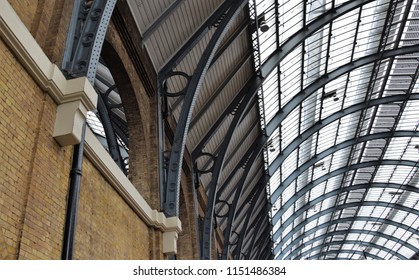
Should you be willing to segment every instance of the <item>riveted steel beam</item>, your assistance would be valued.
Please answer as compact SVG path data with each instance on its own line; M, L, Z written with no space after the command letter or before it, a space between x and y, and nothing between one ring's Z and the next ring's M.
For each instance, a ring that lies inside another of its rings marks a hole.
M232 6L232 1L224 1L217 9L200 27L188 40L170 59L159 71L158 78L158 83L163 83L164 79L165 79L167 74L173 70L176 66L200 40L210 29L210 27L214 25ZM221 22L218 28L222 27L223 23ZM227 15L224 19L228 19Z
M307 242L302 244L298 247L291 253L285 259L300 259L304 256L316 250L321 249L321 245L313 247L303 252L301 252L303 248L323 239L328 236L340 235L357 234L371 235L389 240L399 244L415 252L419 251L419 248L418 248L407 242L391 235L376 231L367 230L363 229L349 229L347 230L340 230L330 233L331 234L326 233L322 235L318 236ZM362 242L362 245L368 246L369 243L365 242ZM299 251L300 253L294 258L291 257L298 253ZM330 245L329 243L325 243L326 246Z
M75 1L73 11L68 37L67 37L65 53L63 59L63 72L67 78L74 78L86 75L92 86L95 78L97 66L106 32L116 1L117 0L96 0L91 2L83 1Z
M230 82L243 66L251 57L251 52L247 55L243 56L241 60L218 87L217 88L207 102L203 109L201 109L191 121L190 127L189 129L191 130L205 114L212 104ZM225 117L221 119L223 119L229 114L229 110L228 113L224 113L219 117ZM207 140L209 138L205 137L204 136L203 140ZM178 100L180 99L182 98L178 98Z
M240 103L246 94L252 89L256 95L257 90L262 84L263 80L259 77L255 75L249 80L243 88L236 96L223 112L218 119L214 122L209 130L205 136L201 140L194 149L192 153L192 158L196 158L202 151L206 144L212 136L217 130L219 126L223 123L227 115L231 114L234 110Z
M221 148L214 163L214 168L212 174L211 180L208 186L207 202L205 211L203 236L202 240L203 244L203 249L201 259L209 259L211 255L211 240L212 226L216 196L217 188L220 174L222 170L224 163L226 154L232 137L236 128L241 120L245 116L244 112L245 113L251 101L255 96L255 91L249 90L247 94L243 99L239 106L221 145ZM233 204L229 207L235 207ZM224 242L228 242L225 239ZM231 210L229 214L230 216Z
M370 252L365 252L353 250L349 250L343 249L345 250L332 250L327 252L319 253L310 257L310 258L307 259L318 259L321 257L326 256L329 254L334 254L345 253L370 257L371 259L384 260L384 259L374 254L368 253ZM340 258L335 258L338 259L342 259Z
M286 183L291 182L300 175L311 166L312 166L317 162L338 151L347 147L360 143L374 140L379 139L391 138L396 137L419 137L419 131L396 131L392 132L386 132L371 134L348 140L338 144L325 150L309 160L299 167L299 169L294 171L285 181L284 179L284 184L281 184L280 188L283 187L279 195L284 191L286 187ZM315 185L311 184L306 186L300 190L289 200L284 203L279 211L275 215L273 218L274 222L278 220L281 215L293 204L300 198L312 189ZM351 188L345 188L346 190Z
M303 212L308 210L312 206L321 202L328 198L332 197L341 193L362 189L372 189L376 188L387 189L395 189L401 191L407 191L412 192L419 193L419 189L413 186L391 183L371 183L367 184L361 184L349 186L344 189L340 189L331 191L311 201L309 205L303 207L304 209L299 215ZM277 257L282 258L291 248L295 246L307 236L323 228L328 227L328 222L318 226L305 232L305 235L302 235L295 239L282 250ZM397 227L402 227L402 223L393 222L391 223ZM339 219L330 222L338 223ZM280 211L283 212L281 207ZM351 218L355 219L356 217Z
M231 232L234 220L235 220L238 204L240 198L245 184L244 184L250 172L251 167L252 169L252 165L248 164L245 168L244 172L244 176L241 177L235 186L234 198L230 207L229 210L226 228L224 230L224 245L222 253L222 259L227 259L229 251L230 239ZM258 154L254 152L249 159L250 162L254 162Z
M414 209L401 205L393 203L389 203L380 201L366 201L362 202L347 203L336 206L331 207L327 209L323 210L308 218L302 223L301 223L296 226L280 240L275 248L275 254L277 254L280 247L290 238L291 238L296 231L304 227L308 223L317 219L324 215L331 213L336 210L341 210L346 208L355 207L368 206L393 208L399 210L414 214L419 216L419 210ZM273 240L278 240L281 234L285 229L288 226L293 222L293 219L289 219L273 234ZM377 218L369 217L369 221L377 221ZM345 221L345 219L341 217L340 222ZM350 217L351 221L355 218L354 217Z
M227 12L208 44L186 88L185 96L178 122L171 151L170 156L167 174L167 180L165 190L165 201L163 205L166 215L171 216L177 216L179 209L180 178L183 155L190 122L196 99L200 91L201 84L216 51L227 30L229 25L246 3L244 0L227 1L228 4L222 12Z
M265 189L263 187L259 187L251 201L249 207L248 211L247 211L242 231L240 232L235 254L234 257L236 260L240 259L242 253L241 252L243 244L248 228L249 222L255 208L255 205L261 196L262 195L266 195L261 191ZM269 210L267 208L264 212L262 209L262 213Z

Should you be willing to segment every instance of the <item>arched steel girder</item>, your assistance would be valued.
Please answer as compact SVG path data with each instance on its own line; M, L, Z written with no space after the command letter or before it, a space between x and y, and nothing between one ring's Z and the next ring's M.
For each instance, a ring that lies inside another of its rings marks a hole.
M282 45L272 54L269 57L261 67L261 74L264 79L277 67L284 57L288 55L291 52L307 38L326 25L345 14L364 5L374 1L375 0L353 0L345 3L334 9L329 10L317 19L313 21L309 24L296 33Z
M196 146L192 152L192 158L195 159L201 154L206 144L212 136L217 130L219 126L223 123L226 117L231 114L240 103L245 96L252 90L256 93L258 88L259 88L263 81L261 78L256 75L249 80L243 88L236 96L226 109L223 112L217 120L213 123L211 127L207 133ZM250 156L250 154L247 155Z
M362 234L371 235L389 240L398 243L407 248L415 252L419 251L419 248L418 248L407 242L399 239L391 235L376 231L372 231L363 229L350 229L346 230L342 230L336 231L330 234L326 233L322 235L316 237L306 243L302 244L284 259L300 259L304 256L320 248L321 250L321 245L313 247L306 251L302 252L300 251L304 248L320 240L322 240L328 236L340 235L355 234ZM301 252L294 258L291 257L299 252ZM362 241L362 245L369 244ZM326 246L331 245L327 243Z
M398 95L390 96L372 100L367 103L362 103L356 104L337 112L322 120L318 122L313 126L302 134L302 136L297 138L280 154L278 156L269 167L270 174L278 169L283 162L292 152L295 149L308 137L327 125L343 117L361 110L367 109L367 108L384 104L414 100L419 100L419 94L414 94L410 95ZM280 187L275 190L271 197L272 201L276 201L283 191L296 177L292 176L297 174L302 168L298 169L291 175L280 184L286 187ZM319 157L315 157L308 161L312 163L317 161ZM305 167L308 164L304 164Z
M256 244L258 248L254 258L251 259L259 259L257 260L263 259L260 257L264 254L262 253L267 251L267 250L271 251L272 246L270 245L271 241L269 234L269 232L267 228L265 228Z
M98 100L97 107L98 111L106 136L106 140L108 144L109 153L114 161L125 174L126 170L120 152L119 146L117 142L115 131L112 124L109 113L108 108L104 100L102 95L98 92Z
M419 211L402 205L397 204L378 201L366 201L362 202L357 202L342 204L337 206L333 206L327 209L323 210L316 214L308 218L303 222L294 227L291 231L284 236L278 243L274 250L276 255L282 244L283 244L296 233L296 231L301 229L309 223L315 220L336 210L341 210L346 208L355 207L367 206L382 207L392 208L414 214L419 216ZM273 240L278 240L281 234L285 229L288 226L293 222L293 219L288 219L280 229L275 232L273 236ZM358 220L359 217L351 217L349 218L342 218L335 221L340 222ZM367 217L368 221L375 221L382 220L377 218L371 217Z
M371 183L367 184L361 184L349 186L342 189L334 190L327 193L311 201L309 205L303 207L306 212L311 206L323 201L328 198L339 194L345 192L361 189L371 189L376 188L389 189L393 189L412 192L419 193L419 189L413 186L391 183ZM292 247L296 245L307 236L323 228L328 226L328 222L318 226L305 232L305 233L294 240L282 250L278 257L284 256ZM394 226L400 227L403 225L394 221ZM339 220L334 220L339 222Z
M117 0L96 0L89 4L85 3L88 1L77 0L74 4L67 38L65 51L63 59L63 72L67 78L74 78L86 75L92 86L96 75L96 70L105 36L106 31L114 8Z
M264 189L263 187L259 187L259 188L252 199L246 214L244 223L243 228L239 235L239 237L235 251L237 252L234 255L234 259L238 260L241 256L241 252L244 240L247 232L250 219L254 211L256 203L262 195L264 195L263 191ZM265 211L262 208L262 212L265 212L269 211L269 209L265 209Z
M407 259L407 257L402 255L399 253L391 249L387 248L384 246L369 242L362 241L356 240L346 240L344 241L333 241L329 242L326 246L339 245L348 244L359 245L363 245L381 250L393 255L394 256L398 257L400 259ZM308 252L311 252L315 250L320 249L323 245L321 244L312 248L300 255L296 256L296 259L300 259L303 256Z
M253 228L255 229L251 239L249 247L245 255L245 259L250 259L251 255L253 251L253 249L256 243L257 236L259 235L259 231L261 230L261 226L265 219L265 217L260 217L255 227Z
M235 215L239 216L243 210L245 204L252 200L256 192L257 192L261 189L265 189L264 188L267 184L269 181L270 177L266 174L264 174L264 175L260 177L258 181L255 185L252 190L249 194L245 201L240 207L237 211L237 214Z
M252 146L255 153L261 153L264 146L274 131L289 114L302 102L311 95L331 81L342 75L346 74L357 68L379 60L401 55L417 52L419 45L401 48L400 49L385 51L380 54L376 54L367 56L342 66L335 70L321 77L307 87L288 102L274 117L266 126L265 130L265 134L261 134ZM273 174L290 153L295 149L310 135L336 120L350 114L370 107L388 103L415 100L419 99L418 95L413 94L409 96L400 95L386 97L372 100L367 103L358 103L333 114L317 123L316 125L306 131L289 145L272 163L269 168L269 174ZM261 80L254 79L245 86L250 87L253 82L255 84L254 88L257 88ZM205 142L201 142L197 147L196 152L204 147ZM274 193L271 200L275 201L280 195ZM219 124L211 128L214 132ZM254 164L250 160L247 164Z
M318 259L323 256L325 256L329 254L335 254L344 253L353 254L370 257L372 259L383 260L385 259L374 254L372 254L368 252L364 252L353 250L348 250L344 249L346 250L332 250L327 252L319 253L310 257L309 259ZM341 258L336 258L339 259L343 259Z
M210 29L226 12L232 5L232 1L224 1L215 11L200 27L176 53L176 54L172 56L168 62L159 70L158 77L158 82L161 83L166 79L167 74L171 72L176 66L200 40ZM218 26L221 27L222 23Z
M227 12L208 44L194 72L187 85L183 104L176 129L169 162L167 174L166 192L165 196L164 211L169 217L178 215L179 209L180 176L183 156L186 140L188 130L192 113L194 108L196 97L198 96L202 82L214 55L230 24L245 4L244 0L227 1L228 5L223 12Z
M230 143L231 138L236 128L241 120L245 115L246 110L249 105L251 100L255 97L254 93L251 89L246 96L245 96L236 112L224 139L221 145L221 148L214 163L211 180L208 186L208 192L204 220L202 242L202 254L201 259L209 259L211 255L211 243L212 227L214 212L214 208L215 204L217 187L219 179L219 176L222 170L226 153ZM230 210L229 215L230 220L234 218L235 212ZM240 194L234 198L236 204L238 199L240 196L242 189L240 189ZM236 207L233 202L232 207ZM224 242L228 242L226 239Z
M283 188L279 195L285 190L289 183L290 183L304 172L310 167L314 165L315 163L340 150L360 143L374 140L379 139L391 138L396 137L419 137L419 131L395 131L391 132L386 132L371 134L348 140L338 144L325 150L309 160L302 165L288 177L280 187L284 187ZM284 203L279 211L274 215L273 220L274 222L292 205L300 198L316 186L311 184L306 186L297 192L291 199ZM351 189L349 187L344 189Z
M267 124L266 131L266 135L270 136L286 116L307 97L329 82L338 77L366 64L390 57L400 55L411 53L417 50L417 46L409 47L386 51L378 54L367 56L345 65L321 77L294 98L281 109L269 124ZM209 131L196 147L193 152L193 157L200 153L205 144L230 112L239 102L246 92L241 91L236 97L230 105L223 113L213 125ZM295 34L295 37L299 39L297 40L293 37L282 46L282 49L294 49L305 39L311 35L311 32L307 32L304 28ZM344 4L339 8L340 14L334 12L334 15L342 15L353 10L353 4L362 5L373 1L352 1L349 3ZM244 88L254 88L256 92L263 83L264 79L255 74L249 81ZM322 17L312 22L313 26L319 26L315 31L318 29L331 22ZM277 66L285 55L281 54L277 61ZM273 60L269 60L261 68L269 68L265 65ZM256 151L261 152L262 147Z
M229 250L230 240L232 227L236 216L237 208L239 200L242 194L243 189L245 185L245 182L250 173L250 169L251 169L253 165L247 164L244 171L244 174L239 180L235 186L234 198L230 206L228 216L227 223L226 227L224 231L224 245L222 253L222 259L227 259ZM249 159L250 162L254 162L258 154L254 152ZM218 198L222 194L217 194ZM263 189L264 187L260 188Z
M344 65L324 75L305 88L305 89L294 96L273 118L266 126L266 134L270 136L273 132L290 113L306 99L312 94L333 80L358 68L377 61L397 56L418 52L419 44L418 44L407 47L404 47L392 50L388 50L381 53L366 56ZM374 101L372 100L368 102Z

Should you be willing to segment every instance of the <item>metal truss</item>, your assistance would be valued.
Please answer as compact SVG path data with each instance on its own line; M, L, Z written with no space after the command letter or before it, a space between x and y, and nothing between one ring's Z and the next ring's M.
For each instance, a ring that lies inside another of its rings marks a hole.
M313 134L328 124L345 116L353 113L367 108L384 104L413 100L419 100L419 95L415 94L411 95L396 95L372 100L367 103L362 103L353 105L338 112L322 120L316 124L311 128L305 132L304 131L304 136ZM280 155L272 164L269 168L270 172L273 172L277 170L282 162L286 159L286 156ZM302 137L293 141L286 149L287 150L286 154L287 156L302 142L303 138L306 139L303 135ZM276 201L282 192L285 187L279 187L272 195L272 201ZM290 176L280 185L284 186L288 185L291 181L295 179L295 176ZM315 160L316 158L311 159Z
M327 149L320 153L315 156L302 165L301 165L299 169L293 172L280 186L280 190L277 195L279 197L286 188L286 187L306 170L317 162L334 153L342 149L355 145L359 143L370 141L377 139L382 139L396 137L419 137L419 131L396 131L394 132L387 132L371 134L363 136L358 138L350 139ZM277 221L282 214L293 204L301 197L303 196L315 186L310 184L299 191L289 200L283 205L281 209L277 212L273 218L273 222Z
M330 10L317 19L313 21L298 32L294 34L291 38L277 49L265 62L261 67L261 74L263 78L266 78L279 64L282 60L307 38L326 25L330 23L334 20L364 5L374 1L375 0L352 0L354 1L349 1L334 9Z
M110 105L108 101L108 96L109 92L116 88L116 86L111 86L105 94L98 93L98 99L97 108L100 119L103 126L104 131L106 135L106 139L108 146L108 151L112 158L115 162L126 175L127 171L125 167L124 160L121 155L120 151L120 147L117 141L117 136L113 122L111 119L111 114L112 116ZM125 144L129 144L126 141Z
M86 76L92 85L95 79L97 66L108 25L117 0L98 0L92 1L78 0L74 3L71 21L67 38L65 51L63 59L63 72L67 78L73 78L82 76Z
M331 81L360 67L375 62L388 58L417 52L419 45L418 44L407 47L404 47L396 49L384 51L383 53L379 53L367 56L354 61L340 67L333 71L324 75L315 81L307 87L302 91L294 96L273 118L266 126L266 134L270 136L273 132L288 115L290 113L306 99L311 95ZM372 102L372 100L368 102Z
M144 33L143 32L142 39L143 43L148 40L150 36L154 33L154 31L158 29L161 24L165 21L165 19L169 17L178 6L184 2L184 0L176 0L171 3L157 19L151 23Z
M306 225L310 222L316 220L322 216L329 214L336 210L340 210L351 207L369 206L380 207L390 207L398 210L405 211L408 213L412 213L419 216L419 211L405 206L393 203L389 203L377 201L365 201L361 202L346 203L336 206L331 207L327 209L321 211L314 215L307 218L304 222L297 225L279 241L274 249L276 255L280 249L282 244L286 243L295 233ZM378 218L368 217L352 217L348 218L342 218L339 220L334 220L333 223L340 223L348 221L367 219L366 221L374 220L376 222L381 221L385 221L385 223L390 223L391 220ZM279 239L280 235L285 229L288 226L293 222L293 219L288 219L281 227L281 228L274 233L273 238L275 240Z
M351 191L363 189L372 189L376 188L387 189L393 189L412 192L419 193L419 189L415 187L407 185L398 184L390 183L371 183L367 184L361 184L349 186L343 189L339 189L331 191L311 201L310 205L303 206L297 215L300 215L314 205L320 203L328 198L338 195L342 193L346 193ZM305 235L302 235L295 239L289 244L279 253L278 258L282 257L294 246L295 246L307 236L325 227L329 227L329 223L325 223L305 232ZM397 227L402 228L402 223L393 222L391 223ZM289 201L298 201L294 197ZM336 219L336 223L340 223L340 219ZM281 208L279 211L282 213L285 211ZM297 196L301 195L299 191L296 195ZM314 188L310 185L310 189ZM301 191L305 192L305 188ZM287 205L292 204L287 202ZM287 258L291 256L289 254ZM414 233L414 231L411 232Z
M326 246L341 245L345 244L362 245L369 247L378 249L386 252L393 255L400 259L407 259L406 257L402 255L391 249L387 248L384 246L369 242L362 241L356 240L344 240L342 241L333 241L329 242ZM297 256L296 255L296 259L299 259L308 253L322 248L323 244L319 244L321 245L316 246Z
M331 250L327 252L325 252L319 253L314 255L307 259L317 259L321 257L326 256L330 254L349 253L347 254L360 255L365 257L369 257L372 259L380 260L384 260L384 259L374 254L367 252L352 250L347 250L343 249L345 250ZM335 259L339 259L341 258L337 258ZM343 259L346 260L348 259Z
M236 112L224 139L221 145L221 148L214 163L211 180L208 186L207 200L204 219L204 225L202 241L203 243L202 259L209 259L211 252L211 243L212 227L217 188L219 177L223 167L226 154L232 136L241 119L245 116L244 114L249 105L251 100L255 97L252 91L249 89L247 96L245 96ZM229 228L231 231L231 224L235 214L235 208L239 198L240 198L242 187L240 190L236 190L234 201L230 207L234 207L234 211L229 210L229 221L230 223ZM227 257L225 254L223 249L223 257ZM228 239L223 241L228 244Z
M253 196L248 208L245 218L242 231L240 232L236 248L235 249L234 259L239 260L242 254L242 248L246 233L247 233L248 227L252 214L254 214L255 205L261 196L266 194L263 192L264 188L259 188ZM264 209L262 208L261 212L266 212L266 213L270 210L268 209Z
M185 90L184 100L178 122L170 156L167 174L167 179L165 191L165 201L163 205L166 215L171 216L177 216L179 209L180 175L184 150L192 112L194 108L196 98L199 93L203 78L205 75L219 45L230 23L236 16L247 1L242 0L236 0L230 1L223 11L227 14L221 21L198 63L193 75L189 80L188 84ZM170 68L174 67L174 64L169 64Z
M317 250L322 247L322 245L313 247L303 252L300 251L306 247L318 241L322 240L329 235L332 236L336 235L359 234L363 234L376 236L382 238L398 243L407 248L408 248L414 252L418 252L419 248L414 246L407 242L399 239L391 235L383 233L376 231L367 230L363 229L350 229L346 230L342 230L336 231L331 234L326 233L322 235L316 237L303 244L302 244L284 259L300 259L304 256L312 252ZM369 246L370 243L366 242L362 242L362 246ZM291 257L299 252L301 252L294 258ZM326 246L334 244L327 243ZM389 252L392 254L394 252Z

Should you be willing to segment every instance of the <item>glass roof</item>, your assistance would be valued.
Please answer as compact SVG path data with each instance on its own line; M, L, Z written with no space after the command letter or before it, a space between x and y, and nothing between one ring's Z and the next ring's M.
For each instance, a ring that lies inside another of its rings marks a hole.
M410 258L419 251L419 151L418 74L419 51L402 51L405 47L419 44L419 1L344 1L332 0L303 1L257 0L250 4L251 17L258 18L259 29L253 35L257 72L306 26L320 22L323 16L333 10L336 14L334 19L323 24L292 49L267 76L259 93L259 105L263 119L261 124L263 129L276 118L280 119L279 125L269 136L265 156L270 177L269 188L272 203L273 251L276 259L362 259L366 258L389 259ZM360 6L349 10L337 9L351 4ZM263 27L265 22L269 29Z

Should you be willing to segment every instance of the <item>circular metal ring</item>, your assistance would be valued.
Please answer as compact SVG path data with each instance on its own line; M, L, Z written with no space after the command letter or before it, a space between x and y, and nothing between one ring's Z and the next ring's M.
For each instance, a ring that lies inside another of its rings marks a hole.
M190 80L191 78L192 77L183 72L179 71L176 71L169 73L163 82L163 94L169 97L177 97L185 94ZM167 89L167 81L171 78L176 76L180 76L186 79L186 85L184 88L177 92L168 92Z
M227 217L230 210L230 205L227 201L223 200L217 200L216 202L217 206L219 204L223 204L222 206L218 207L218 209L222 208L225 204L227 206L227 210L225 214L219 214L219 213L217 214L214 210L214 215L219 218L222 218Z
M214 167L215 163L216 157L210 153L202 153L198 155L195 160L195 167L196 171L202 174L210 173L213 172ZM197 161L200 157L208 157L211 159L212 163L208 168L204 169L200 169L198 166Z

